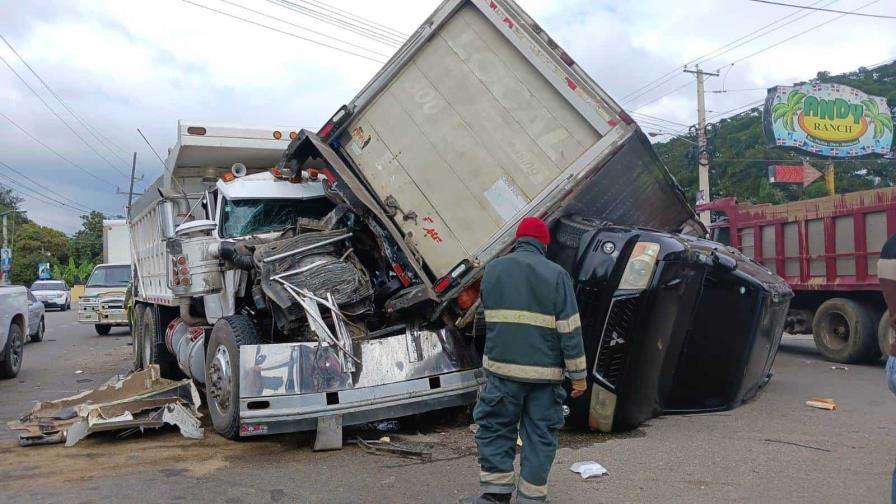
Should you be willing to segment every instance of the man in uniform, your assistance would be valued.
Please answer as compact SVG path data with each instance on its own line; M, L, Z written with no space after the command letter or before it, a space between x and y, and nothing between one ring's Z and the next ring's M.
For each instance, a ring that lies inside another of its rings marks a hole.
M896 343L893 328L896 328L896 235L893 235L884 245L879 257L877 268L877 273L882 293L889 312L890 318L889 322L891 329L888 333L888 339L889 347L886 368L886 376L889 389L896 395ZM891 482L891 503L896 504L896 468L895 466Z
M517 242L511 254L494 260L487 266L481 286L481 300L485 313L487 328L483 365L488 378L474 411L474 418L479 427L475 437L479 451L481 496L460 499L465 504L508 503L515 488L519 504L544 503L547 495L547 481L557 447L556 430L564 424L562 403L566 395L561 384L566 373L572 381L572 396L577 397L586 391L586 365L578 311L571 279L565 270L545 257L550 238L547 227L541 219L526 216L516 231ZM515 479L514 462L518 435L522 440L519 481Z

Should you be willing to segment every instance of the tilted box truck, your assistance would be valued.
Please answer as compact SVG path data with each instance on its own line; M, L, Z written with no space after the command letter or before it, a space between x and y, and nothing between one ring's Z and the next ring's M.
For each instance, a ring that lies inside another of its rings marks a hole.
M135 244L135 364L159 364L165 374L187 374L204 386L214 428L228 438L317 428L319 448L341 446L341 427L473 402L484 376L480 368L481 322L477 282L487 261L509 249L516 225L524 215L542 215L569 244L596 228L594 219L693 234L704 232L681 192L633 121L512 1L449 0L443 3L360 93L316 133L293 128L241 128L182 121L163 175L133 207L131 226ZM630 229L611 261L644 292L657 263L633 253L645 231ZM686 256L694 263L679 260L689 247L683 237L661 257L726 273L736 268L738 261L716 257L710 248ZM778 342L770 341L752 382L763 382ZM603 401L601 416L615 415L604 394L590 402ZM698 290L703 276L693 275L692 289ZM773 334L780 324L773 318L766 332ZM613 421L590 427L608 431Z

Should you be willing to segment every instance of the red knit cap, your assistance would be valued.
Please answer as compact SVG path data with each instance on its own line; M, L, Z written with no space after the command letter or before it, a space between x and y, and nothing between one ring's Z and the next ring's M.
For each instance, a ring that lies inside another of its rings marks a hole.
M550 243L550 238L548 228L544 221L539 218L529 216L531 217L526 217L520 222L515 235L517 239L525 237L529 237L537 239L546 246Z

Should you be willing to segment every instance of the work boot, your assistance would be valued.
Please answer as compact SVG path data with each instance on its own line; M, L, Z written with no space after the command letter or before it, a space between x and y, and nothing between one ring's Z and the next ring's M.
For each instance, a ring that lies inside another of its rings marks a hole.
M512 493L484 493L477 497L464 497L457 502L460 504L509 504L512 496Z

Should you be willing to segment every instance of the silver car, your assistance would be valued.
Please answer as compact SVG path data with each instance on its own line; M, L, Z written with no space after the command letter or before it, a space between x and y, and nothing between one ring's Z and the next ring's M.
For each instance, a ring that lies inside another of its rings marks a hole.
M42 342L45 331L45 308L43 303L34 296L30 289L27 289L27 296L29 305L28 314L28 319L30 331L29 337L31 342Z

